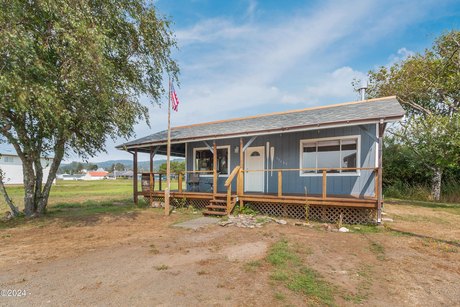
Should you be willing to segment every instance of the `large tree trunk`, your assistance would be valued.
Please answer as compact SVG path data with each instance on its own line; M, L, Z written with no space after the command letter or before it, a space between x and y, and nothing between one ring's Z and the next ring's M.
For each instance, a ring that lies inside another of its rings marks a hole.
M56 174L59 168L61 162L64 156L65 145L65 141L58 141L54 148L54 155L55 155L51 164L49 173L45 184L42 191L40 199L37 204L37 210L39 214L45 213L48 202L48 200L52 185L56 177Z
M438 168L436 168L432 171L434 171L432 179L432 196L433 200L438 201L440 200L441 194L442 172L443 174L442 169Z
M24 185L24 211L25 215L29 217L35 215L37 207L35 200L35 173L33 167L33 162L27 158L22 161L23 165L23 173L24 179L23 177Z

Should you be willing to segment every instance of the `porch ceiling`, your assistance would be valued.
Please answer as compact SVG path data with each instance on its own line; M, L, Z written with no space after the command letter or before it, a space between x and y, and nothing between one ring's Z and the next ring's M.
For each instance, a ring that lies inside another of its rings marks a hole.
M166 145L159 145L161 146L155 145L157 146L147 147L142 147L136 148L139 154L140 153L150 153L151 150L156 150L156 154L162 155L166 155L167 154L167 150ZM185 143L182 143L178 144L171 144L171 156L178 157L185 157ZM155 148L160 147L157 149Z

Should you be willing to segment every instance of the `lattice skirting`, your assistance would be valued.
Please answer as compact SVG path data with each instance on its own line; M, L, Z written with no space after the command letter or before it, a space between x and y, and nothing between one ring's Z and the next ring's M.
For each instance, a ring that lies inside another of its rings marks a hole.
M171 205L178 208L191 206L197 209L202 209L209 205L209 199L203 199L187 198L189 199L183 198L177 198L171 197L170 202L171 200ZM154 196L152 197L153 201L164 202L164 197L158 196ZM145 198L147 202L149 201L149 197L147 195Z
M342 213L342 222L345 224L362 224L375 223L376 219L376 209L362 208L340 207L310 205L308 208L308 216L309 220L324 221L322 222L336 223L339 219ZM282 216L299 219L305 219L307 210L306 206L289 204L275 203L252 202L248 203L245 203L245 205L263 214L277 216Z

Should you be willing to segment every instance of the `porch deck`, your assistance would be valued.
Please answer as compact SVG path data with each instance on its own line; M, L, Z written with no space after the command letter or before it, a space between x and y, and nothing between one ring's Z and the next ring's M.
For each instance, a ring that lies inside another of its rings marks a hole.
M232 199L238 198L238 201L242 201L245 203L258 202L278 204L284 203L294 205L298 205L302 206L309 205L332 206L363 208L377 208L377 199L373 197L367 197L348 195L329 195L324 199L322 195L314 194L306 196L301 194L290 193L279 196L274 193L265 193L245 192L244 194L238 196L236 192L231 194ZM196 199L211 200L217 198L226 198L227 194L226 193L198 192L171 190L170 195L171 198L180 199ZM151 192L147 189L137 193L146 198L152 197L156 198L160 197L164 197L164 191L155 191Z

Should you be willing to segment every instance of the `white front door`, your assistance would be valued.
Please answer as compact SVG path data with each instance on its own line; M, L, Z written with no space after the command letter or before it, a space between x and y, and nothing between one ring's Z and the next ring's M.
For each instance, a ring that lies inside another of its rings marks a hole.
M245 154L245 170L264 170L265 166L265 149L264 145L259 147L250 147L246 149ZM246 192L264 192L264 182L265 172L261 171L251 171L249 172L245 172L245 177L244 184Z

